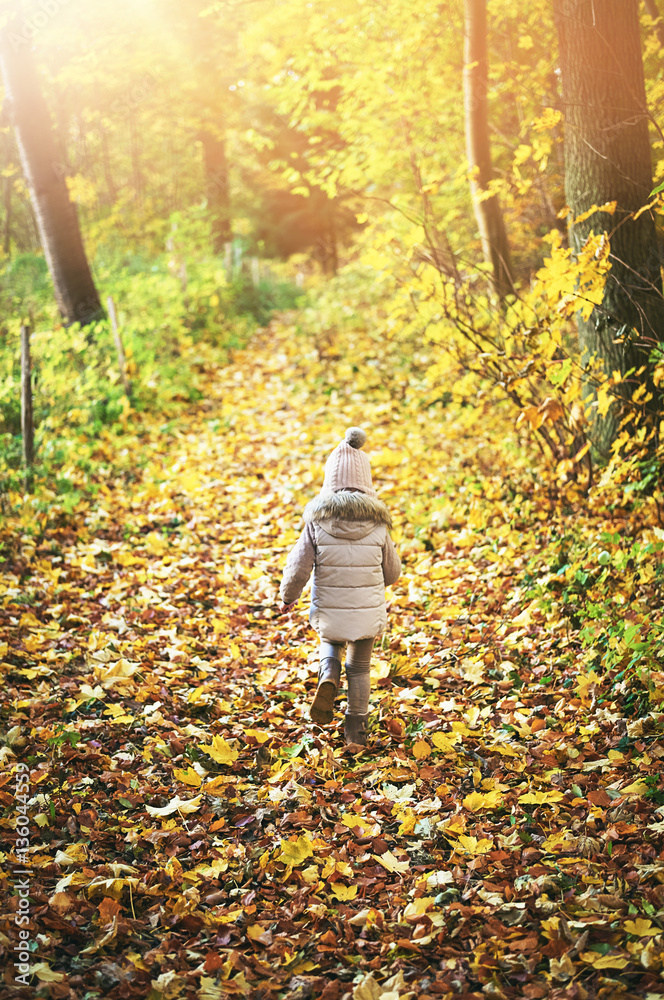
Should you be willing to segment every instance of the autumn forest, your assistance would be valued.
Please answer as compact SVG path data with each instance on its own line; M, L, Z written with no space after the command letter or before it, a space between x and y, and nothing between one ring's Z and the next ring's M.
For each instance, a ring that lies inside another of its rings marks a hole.
M663 0L394 0L4 0L0 5L0 925L0 998L67 1000L426 1000L653 1000L664 995L664 6Z

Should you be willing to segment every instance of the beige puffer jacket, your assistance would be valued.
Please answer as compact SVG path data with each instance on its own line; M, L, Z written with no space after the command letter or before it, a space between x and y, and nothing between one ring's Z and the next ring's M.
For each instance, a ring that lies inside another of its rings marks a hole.
M313 570L314 575L309 620L322 639L332 642L348 642L380 635L386 626L385 586L395 583L401 572L400 560L389 532L391 521L389 512L382 502L363 493L343 491L328 495L321 495L307 505L304 512L305 527L296 545L289 554L280 590L282 601L288 605L298 599Z

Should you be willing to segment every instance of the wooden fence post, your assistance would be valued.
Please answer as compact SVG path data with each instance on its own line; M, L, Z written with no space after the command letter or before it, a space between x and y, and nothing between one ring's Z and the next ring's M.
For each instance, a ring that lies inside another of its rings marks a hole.
M30 340L30 327L24 324L20 329L21 351L21 417L23 460L25 471L25 485L27 490L31 489L32 475L32 468L34 461L34 434L32 388L31 375Z
M117 354L121 380L127 397L131 397L131 383L126 372L126 365L124 351L121 337L118 325L114 302L112 296L107 296L107 305Z

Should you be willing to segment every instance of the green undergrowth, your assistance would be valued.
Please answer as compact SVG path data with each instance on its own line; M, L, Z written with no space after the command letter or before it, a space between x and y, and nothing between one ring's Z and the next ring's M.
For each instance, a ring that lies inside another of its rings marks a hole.
M190 253L169 251L153 257L109 247L99 246L94 267L96 284L106 308L109 295L113 298L126 362L128 393L123 381L109 317L83 328L76 324L65 327L58 316L45 263L41 256L26 254L5 263L0 273L0 305L7 318L0 328L0 494L24 487L22 464L20 325L30 323L36 456L32 482L43 481L69 504L74 503L68 466L88 474L88 488L95 492L95 446L109 434L116 447L104 449L118 469L140 467L140 455L127 462L123 441L128 432L139 436L145 415L161 414L166 425L184 408L203 399L206 379L215 368L228 362L234 350L244 347L255 328L268 322L273 310L293 307L303 295L285 276L285 267L272 263L255 286L248 270L240 264L229 279L222 260L194 246Z

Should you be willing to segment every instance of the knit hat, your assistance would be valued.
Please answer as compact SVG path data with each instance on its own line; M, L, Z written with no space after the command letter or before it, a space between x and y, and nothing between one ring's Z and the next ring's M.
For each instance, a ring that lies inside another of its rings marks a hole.
M360 427L351 427L346 432L344 438L331 453L326 463L324 482L321 493L330 494L345 488L356 489L373 497L377 495L372 483L370 462L366 454L360 450L366 441L366 434Z

